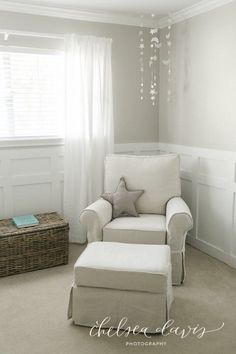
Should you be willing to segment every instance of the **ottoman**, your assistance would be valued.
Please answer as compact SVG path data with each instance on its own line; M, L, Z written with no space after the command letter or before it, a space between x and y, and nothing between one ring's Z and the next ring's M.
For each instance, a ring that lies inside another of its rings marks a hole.
M102 328L118 327L122 319L126 317L125 326L133 327L138 326L148 328L148 333L156 333L156 329L163 327L169 317L169 312L172 300L172 288L170 250L168 245L155 245L133 244L110 242L93 242L88 245L75 264L74 269L74 283L71 289L68 313L68 318L72 318L75 324L92 327L96 324L100 324ZM106 317L110 318L105 321Z

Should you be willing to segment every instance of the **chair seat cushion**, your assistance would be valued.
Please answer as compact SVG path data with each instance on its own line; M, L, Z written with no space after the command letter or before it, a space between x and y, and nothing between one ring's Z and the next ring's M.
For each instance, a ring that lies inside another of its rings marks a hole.
M118 242L131 243L156 244L166 244L166 220L165 216L161 215L149 214L140 214L140 217L121 217L113 220L104 227L103 232L103 241Z
M168 287L171 282L171 273L170 250L168 245L139 245L108 242L94 242L89 244L85 250L78 259L75 265L75 282L76 286L81 286L101 288L106 288L124 290L131 290L158 293L166 293Z

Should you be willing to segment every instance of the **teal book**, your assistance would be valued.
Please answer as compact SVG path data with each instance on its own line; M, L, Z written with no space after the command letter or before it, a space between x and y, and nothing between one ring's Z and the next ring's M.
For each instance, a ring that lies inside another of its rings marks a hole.
M39 224L39 220L33 215L25 215L21 216L17 216L12 218L13 221L17 228L29 227L34 226Z

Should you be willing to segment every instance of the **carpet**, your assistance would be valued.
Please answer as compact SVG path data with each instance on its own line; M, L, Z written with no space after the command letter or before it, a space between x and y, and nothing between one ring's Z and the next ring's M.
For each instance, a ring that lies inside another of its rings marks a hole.
M100 337L90 337L88 328L73 325L71 321L67 321L66 317L70 286L73 280L73 264L85 246L70 244L70 261L68 265L8 277L0 278L0 354L94 354L143 353L183 354L196 354L200 353L209 354L231 354L236 352L236 271L217 260L189 246L186 249L187 275L185 285L178 287L174 287L174 294L175 298L171 311L171 317L175 322L172 327L179 327L179 330L197 326L204 327L208 330L217 329L224 321L224 327L216 332L207 333L200 339L195 335L191 333L183 339L172 332L166 336L157 335L147 338L143 335L131 335L127 338L115 336L111 338L104 335Z

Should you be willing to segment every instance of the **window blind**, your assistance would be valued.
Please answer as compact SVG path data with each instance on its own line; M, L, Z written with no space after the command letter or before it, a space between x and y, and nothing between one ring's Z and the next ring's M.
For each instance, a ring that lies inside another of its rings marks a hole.
M53 54L21 52L0 52L0 138L29 137L37 137L62 136L64 117L64 58L62 54Z

